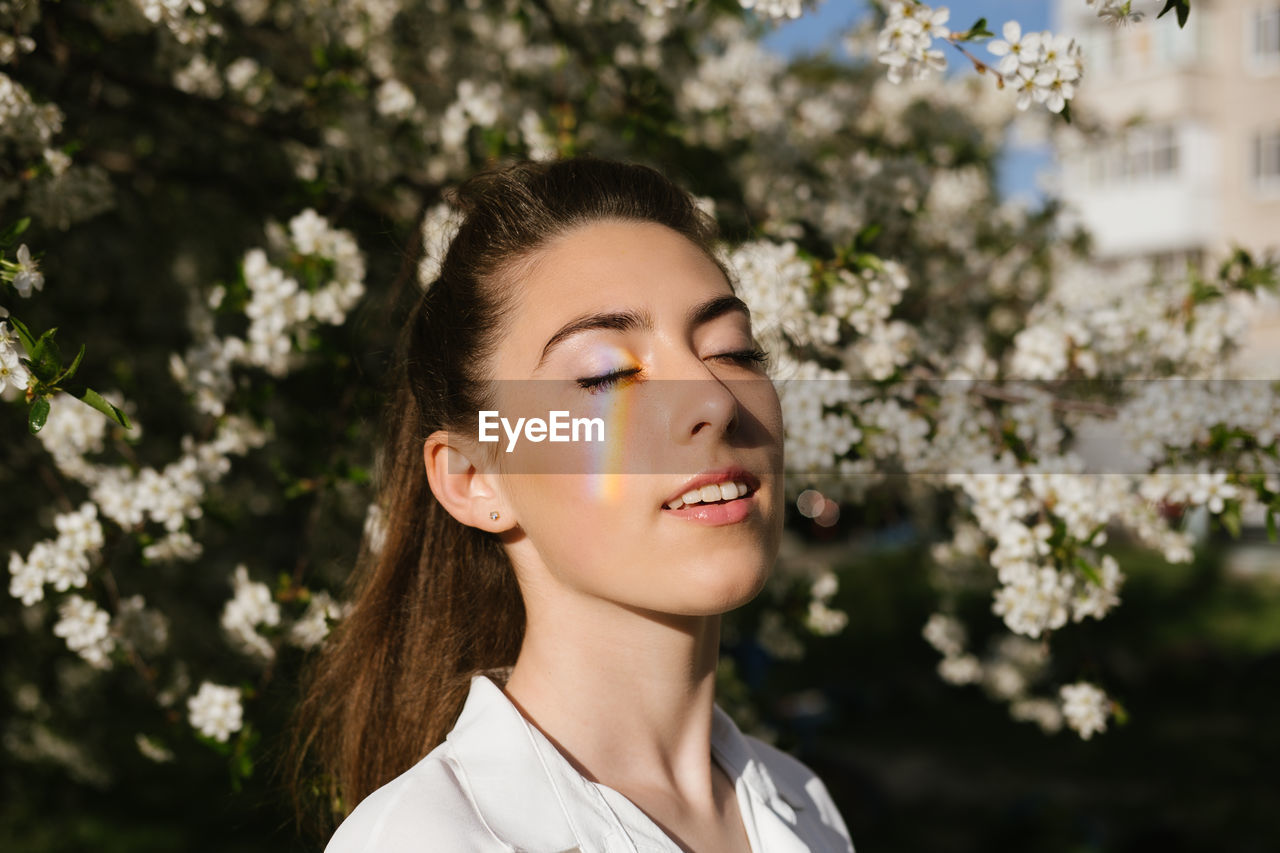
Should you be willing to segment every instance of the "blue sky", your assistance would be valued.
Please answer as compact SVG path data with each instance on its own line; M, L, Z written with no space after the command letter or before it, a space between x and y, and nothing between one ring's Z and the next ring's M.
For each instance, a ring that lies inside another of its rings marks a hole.
M783 24L765 39L765 44L783 55L792 55L814 52L827 48L840 53L839 35L852 23L868 14L865 0L821 0L816 8L808 10L801 18ZM999 33L1003 21L1017 19L1026 31L1050 28L1050 2L1045 0L941 0L930 4L936 7L946 6L951 12L948 27L965 30L981 17L987 18L989 30ZM1049 149L1042 147L1007 151L999 166L999 185L1003 197L1020 196L1036 201L1043 197L1036 185L1036 174L1050 167L1052 162ZM973 73L970 65L957 50L947 49L949 73ZM978 55L986 55L980 47Z

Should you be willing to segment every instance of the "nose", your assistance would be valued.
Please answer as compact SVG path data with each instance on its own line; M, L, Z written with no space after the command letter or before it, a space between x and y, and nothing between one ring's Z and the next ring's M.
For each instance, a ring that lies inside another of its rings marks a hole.
M729 388L702 362L692 357L693 366L681 371L682 376L667 383L670 393L672 439L680 445L702 438L704 440L732 436L737 429L740 421L739 401Z

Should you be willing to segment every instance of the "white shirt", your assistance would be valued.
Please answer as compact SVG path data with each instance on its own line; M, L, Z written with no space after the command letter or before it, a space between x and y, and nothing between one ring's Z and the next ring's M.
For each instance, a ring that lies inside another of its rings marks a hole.
M537 728L525 719L497 685L485 675L475 675L461 715L443 743L407 771L372 793L348 816L331 839L324 853L421 853L425 851L461 853L680 853L680 849L648 816L619 792L583 777ZM804 764L758 739L743 735L729 716L715 706L711 742L713 757L734 782L740 812L754 853L852 853L853 847L844 823L824 784Z

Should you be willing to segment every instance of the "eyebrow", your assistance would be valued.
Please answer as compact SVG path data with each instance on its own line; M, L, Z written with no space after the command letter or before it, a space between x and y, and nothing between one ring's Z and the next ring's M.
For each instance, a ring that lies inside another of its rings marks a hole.
M652 331L654 327L653 317L649 312L628 310L615 312L602 312L581 316L565 324L545 344L534 372L541 369L552 349L569 338L583 332L595 330L603 330L624 332L638 330ZM750 311L745 302L735 295L723 295L694 306L688 313L686 319L689 324L696 327L729 313L740 312L750 321Z

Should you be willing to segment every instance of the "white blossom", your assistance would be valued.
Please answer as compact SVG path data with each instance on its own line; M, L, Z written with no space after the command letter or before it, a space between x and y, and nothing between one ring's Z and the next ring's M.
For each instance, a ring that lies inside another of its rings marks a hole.
M1072 620L1078 622L1087 617L1101 619L1120 602L1116 591L1123 579L1116 559L1109 554L1103 556L1100 565L1097 569L1100 583L1085 579L1077 588L1072 603Z
M58 610L60 618L53 628L54 634L65 639L69 649L73 650L96 668L107 669L112 665L109 655L115 648L115 641L110 635L110 616L92 601L73 594L59 605Z
M19 390L25 390L30 382L31 376L29 372L19 359L18 353L12 349L0 349L0 392L9 387Z
M760 340L778 346L783 335L800 344L818 340L832 344L835 340L836 328L831 317L824 318L812 310L809 300L812 273L809 264L797 255L798 248L793 242L775 243L767 241L753 241L736 246L728 257L728 264L736 275L739 295L752 308L753 330Z
M261 70L260 64L251 57L240 57L227 65L224 71L224 75L228 86L234 91L241 92L247 90Z
M240 730L243 724L243 711L240 688L220 685L205 680L195 695L188 698L187 703L189 723L201 734L221 742L226 742L233 733Z
M1043 36L1039 33L1023 33L1019 21L1006 21L1002 28L1003 38L991 40L987 46L989 52L1002 58L997 65L998 72L1007 77L1016 73L1023 67L1033 68L1038 66Z
M182 561L191 562L199 558L203 552L203 545L194 539L187 531L180 530L168 534L160 539L144 547L142 552L145 559L158 562L171 562Z
M29 606L43 599L46 574L44 567L38 564L33 566L26 561L16 552L10 552L9 568L10 576L10 582L9 589L10 595L22 601L24 605Z
M447 203L439 203L429 209L423 218L421 226L421 233L423 252L417 271L418 285L425 290L438 278L445 254L461 223L462 215Z
M1096 8L1097 16L1107 23L1118 26L1123 26L1140 21L1144 16L1144 12L1132 9L1130 0L1086 0L1086 4Z
M280 623L280 607L273 599L270 590L265 584L249 580L247 567L242 564L236 567L233 577L233 596L224 607L220 623L235 645L244 651L268 660L274 658L275 651L272 645L258 630L258 626L273 627Z
M941 51L931 48L935 37L945 38L949 31L943 26L950 13L945 7L936 10L915 0L899 0L891 4L888 16L877 40L878 61L888 66L887 78L893 83L899 83L908 78L918 80L925 79L945 69L945 59Z
M977 657L971 654L963 654L955 656L944 657L938 664L938 674L945 681L956 686L978 683L983 679L983 667Z
M384 81L379 87L376 93L375 108L379 114L388 117L396 118L405 116L411 113L416 104L416 100L412 91L400 81L393 78Z
M1094 733L1105 731L1111 705L1104 692L1086 681L1060 687L1063 715L1068 726L1086 740L1090 739Z
M33 289L38 290L43 289L44 279L43 275L39 270L37 262L32 259L27 244L21 244L16 253L16 269L11 283L22 298L29 298Z
M1001 569L1000 578L1002 585L995 593L992 609L994 613L1003 617L1006 624L1013 632L1037 639L1044 631L1058 629L1067 623L1070 612L1069 608L1075 579L1070 575L1060 574L1055 568L1027 562L1018 562Z
M800 17L803 5L803 0L740 0L741 6L746 9L754 10L767 17L774 18L785 18L794 19Z
M815 599L810 601L804 622L811 632L820 636L830 636L840 633L848 623L848 614L843 611L829 607L825 601Z
M1039 698L1028 698L1015 701L1010 706L1010 715L1014 720L1035 722L1045 734L1053 734L1061 730L1063 723L1063 714L1057 703L1049 699Z
M135 737L135 743L140 753L149 760L158 763L168 763L174 760L174 753L158 741L141 733L137 733Z
M305 649L311 649L323 642L330 629L330 622L342 619L347 609L335 602L328 593L322 591L313 594L305 612L291 627L289 637L291 643Z
M964 627L955 617L940 613L934 613L929 618L922 632L925 639L938 651L946 657L952 657L960 655L964 651L967 641L967 632Z
M1008 21L1002 26L1003 39L992 39L987 46L990 53L1001 58L995 67L1006 87L1016 93L1016 108L1026 110L1033 101L1044 103L1051 112L1060 113L1074 94L1076 82L1084 72L1080 46L1067 36L1056 36L1048 31L1023 33L1018 21Z
M132 0L149 22L163 25L180 44L199 44L212 37L219 37L222 32L220 25L210 20L206 14L207 9L205 0Z
M178 89L189 94L215 99L221 96L224 90L223 80L216 66L202 54L195 54L186 66L176 71L173 76L173 85Z
M519 127L521 135L528 149L528 157L533 160L539 160L552 159L557 155L558 151L555 139L544 127L542 121L536 112L530 109L526 109L521 116Z

